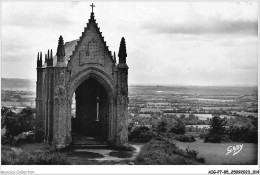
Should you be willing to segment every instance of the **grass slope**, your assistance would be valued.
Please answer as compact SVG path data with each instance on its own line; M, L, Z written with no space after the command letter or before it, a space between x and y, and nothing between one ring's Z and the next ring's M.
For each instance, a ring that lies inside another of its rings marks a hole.
M141 152L140 153L137 157L134 163L137 165L195 165L202 164L197 161L202 159L204 158L198 158L196 153L194 153L191 149L190 151L192 152L188 152L180 149L173 143L168 139L161 139L155 138L157 139L152 140L141 148Z
M190 149L196 150L199 152L199 156L205 157L206 159L206 164L209 165L256 165L257 163L258 148L257 144L249 143L234 143L236 142L230 143L200 143L196 142L192 143L186 143L175 141L176 145L182 149L188 148L188 144ZM243 148L242 149L238 154L234 155L232 154L234 153L229 153L227 156L227 148L230 146L240 145L243 144Z

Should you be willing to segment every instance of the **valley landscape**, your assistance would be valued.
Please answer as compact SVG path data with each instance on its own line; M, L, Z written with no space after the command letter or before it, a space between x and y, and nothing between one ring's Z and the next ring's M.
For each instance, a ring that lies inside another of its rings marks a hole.
M143 136L139 134L138 136L133 135L133 131L142 128L149 128L149 130L158 132L158 127L162 121L166 121L168 129L165 130L165 133L170 140L181 149L185 150L190 149L197 151L198 156L202 156L205 159L204 164L257 164L257 140L246 140L243 138L236 138L232 136L224 142L216 143L205 143L206 134L210 131L212 117L218 115L225 123L224 127L229 128L234 125L235 126L243 127L244 124L257 125L258 117L258 91L257 87L248 87L192 86L129 86L129 103L128 107L129 115L128 119L129 127L129 137L130 143L137 144L135 143L143 144L147 143L151 138L146 139L147 135ZM2 94L1 105L10 108L14 112L18 113L27 107L35 108L35 81L16 79L2 79L2 87L1 92ZM241 145L244 144L244 146L240 153L235 156L227 155L227 150L229 146ZM185 131L181 133L171 132L171 128L175 127L179 120L184 124ZM184 136L189 140L183 140ZM75 108L74 104L71 109Z

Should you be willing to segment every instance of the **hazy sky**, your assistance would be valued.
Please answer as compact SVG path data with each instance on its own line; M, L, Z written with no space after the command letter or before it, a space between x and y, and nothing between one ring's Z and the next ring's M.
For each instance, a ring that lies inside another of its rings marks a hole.
M127 61L129 68L129 84L173 84L196 85L257 85L258 63L258 18L257 3L219 2L146 2L141 3L135 2L120 3L116 2L96 2L94 10L96 19L110 50L118 52L121 38L125 36L128 56ZM36 79L36 57L38 51L46 52L50 48L56 53L59 35L63 35L65 41L79 39L90 16L91 11L90 2L2 2L2 54L1 58L2 64L2 77L13 78L23 78Z

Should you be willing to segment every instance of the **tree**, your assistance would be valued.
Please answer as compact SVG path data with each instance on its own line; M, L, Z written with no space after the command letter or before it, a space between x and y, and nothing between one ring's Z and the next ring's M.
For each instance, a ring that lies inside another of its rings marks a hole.
M185 119L185 114L181 114L180 117L181 119Z
M9 110L11 109L4 106L2 106L1 111L1 128L2 128L6 127L7 121L7 116L13 115L11 110Z
M11 111L11 109L6 107L2 107L1 110L1 128L7 127L6 128L7 131L6 134L7 137L12 136L14 136L20 134L23 130L23 129L20 122L19 123L19 118L17 114Z
M6 132L7 137L11 136L15 136L23 132L33 130L35 126L35 120L34 116L35 110L28 107L24 109L18 114L15 113L11 111L11 109L6 107L2 107L1 110L1 128L2 128L6 127L7 133Z
M210 123L210 127L208 135L205 139L205 142L209 142L218 143L222 141L222 140L226 138L224 137L225 133L224 120L223 120L218 116L220 115L214 115Z
M27 107L25 108L20 112L19 117L21 123L23 128L24 128L24 131L30 131L34 130L35 126L35 119L34 117L35 111L36 110L29 107Z
M168 124L166 120L164 119L163 119L159 122L158 123L156 127L156 131L159 133L163 133L167 132Z
M194 114L190 114L189 117L190 122L191 121L196 119L196 116Z
M185 134L186 130L186 126L184 122L180 119L181 120L177 120L177 123L173 126L171 127L170 131L171 133L180 134Z

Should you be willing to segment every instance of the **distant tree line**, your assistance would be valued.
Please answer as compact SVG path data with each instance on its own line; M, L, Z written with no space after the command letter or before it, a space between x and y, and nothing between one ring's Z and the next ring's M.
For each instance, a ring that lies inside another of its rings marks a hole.
M171 116L164 116L160 117L156 116L152 116L149 118L143 118L139 116L132 117L128 127L129 135L129 140L137 142L147 142L153 138L159 135L164 137L169 138L175 139L180 141L189 142L195 141L195 137L199 137L206 142L211 142L215 143L224 142L238 142L253 143L257 143L258 139L258 118L253 116L245 117L224 118L220 118L220 115L215 114L212 119L207 120L202 123L200 123L201 120L191 113L188 118L183 115L179 117L175 115ZM186 128L186 124L208 124L210 125L209 129L201 128L196 127Z
M231 118L229 119L225 118L221 119L218 115L215 115L212 119L210 123L210 128L208 133L205 137L205 142L212 142L216 143L223 142L231 142L229 141L236 142L240 142L257 143L258 141L258 118L256 117L251 116L247 117L241 117Z
M157 116L152 118L146 119L146 121L149 121L149 125L137 125L136 127L135 122L137 120L134 120L130 123L128 128L129 134L129 140L131 141L143 143L149 142L151 140L158 137L169 138L170 138L186 142L192 142L196 139L192 136L184 134L186 133L186 125L183 119L182 119L178 117L173 118L171 117L161 117L160 120Z

